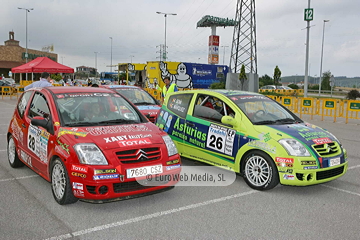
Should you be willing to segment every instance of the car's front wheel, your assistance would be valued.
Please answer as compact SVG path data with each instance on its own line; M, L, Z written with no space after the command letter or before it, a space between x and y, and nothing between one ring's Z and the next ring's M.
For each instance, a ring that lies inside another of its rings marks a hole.
M12 136L10 136L8 140L8 146L7 151L8 155L8 159L10 166L14 168L18 168L24 166L24 164L19 158L17 153L15 144L14 140Z
M73 195L72 191L72 187L65 167L63 162L59 159L55 159L52 164L51 171L51 180L52 192L54 197L57 202L61 205L69 204L77 202L79 200Z
M266 154L260 151L253 151L247 154L242 165L242 172L244 179L249 186L254 189L259 190L268 190L274 188L279 182L279 175L277 169L273 160Z

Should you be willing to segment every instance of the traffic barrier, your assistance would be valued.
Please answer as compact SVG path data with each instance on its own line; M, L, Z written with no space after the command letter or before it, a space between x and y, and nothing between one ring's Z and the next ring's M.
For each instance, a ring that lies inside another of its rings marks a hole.
M10 98L10 100L13 94L13 87L9 86L2 86L1 88L1 92L2 98L3 100L5 95L5 97L9 96Z

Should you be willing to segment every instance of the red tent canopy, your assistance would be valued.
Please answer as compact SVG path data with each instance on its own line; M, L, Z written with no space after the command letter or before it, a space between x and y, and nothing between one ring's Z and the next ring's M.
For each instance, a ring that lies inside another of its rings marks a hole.
M53 73L74 73L74 69L58 63L46 57L39 57L25 64L11 69L12 73L40 73L44 72Z

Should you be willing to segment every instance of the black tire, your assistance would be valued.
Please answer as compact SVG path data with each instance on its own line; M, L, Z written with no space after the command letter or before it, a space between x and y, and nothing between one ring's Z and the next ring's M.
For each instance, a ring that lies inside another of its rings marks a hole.
M8 159L9 163L12 168L17 168L22 167L25 165L19 158L16 149L15 143L12 136L10 136L8 140L8 145L7 149Z
M78 198L75 197L72 192L72 188L68 175L66 168L61 160L57 158L52 162L51 169L51 186L53 195L55 199L60 205L64 205L74 203L78 201Z
M276 165L272 159L266 154L260 151L256 150L249 153L246 156L243 160L243 163L241 164L243 177L246 183L252 188L258 190L268 190L273 188L278 185L279 181L279 176Z

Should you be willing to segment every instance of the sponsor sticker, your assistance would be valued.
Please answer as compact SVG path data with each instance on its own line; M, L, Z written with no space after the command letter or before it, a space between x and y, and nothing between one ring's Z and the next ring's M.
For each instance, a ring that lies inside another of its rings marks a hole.
M316 165L316 161L301 161L301 165Z
M114 179L119 178L120 175L118 174L109 174L107 175L95 175L93 176L93 180L101 180Z
M312 139L313 142L317 145L325 144L327 143L331 143L332 141L331 139L327 138L319 138L315 139Z
M77 172L72 172L72 174L71 172L72 176L81 177L82 178L86 178L86 174L81 173Z
M141 139L132 140L124 141L118 141L118 144L121 146L128 146L139 145L150 144L152 143L149 138L143 138Z
M116 173L116 169L96 169L98 170L94 170L94 174L103 174L112 173Z
M177 160L167 161L166 163L167 165L171 165L174 164L179 163L179 159L175 159Z
M276 157L275 161L281 163L289 163L293 164L294 163L294 159L292 158L286 158Z
M74 171L85 173L89 172L88 171L88 167L84 166L76 165L72 165L72 166L71 170Z
M318 166L310 166L302 168L305 170L314 169L318 169Z
M289 180L294 180L295 178L295 176L294 175L284 174L283 177L284 179Z
M83 184L81 183L73 182L73 189L83 190Z
M166 166L166 169L167 171L179 168L182 166L180 164L176 164L178 165Z

